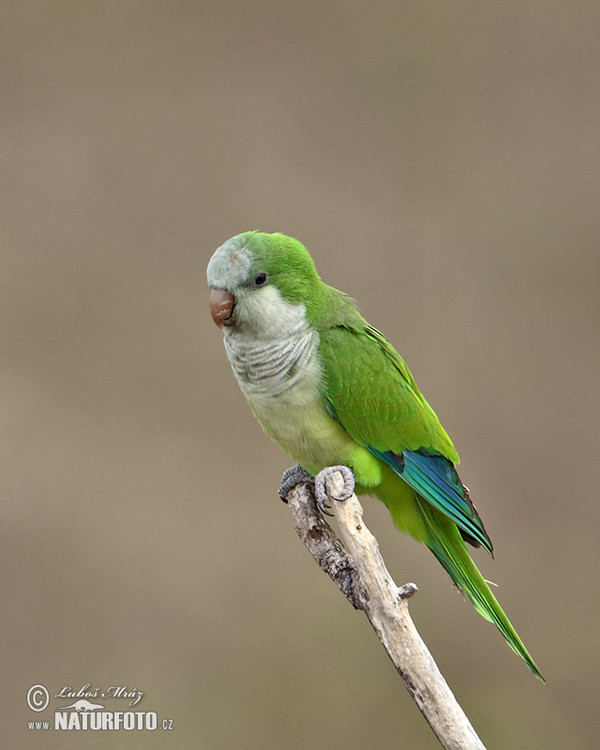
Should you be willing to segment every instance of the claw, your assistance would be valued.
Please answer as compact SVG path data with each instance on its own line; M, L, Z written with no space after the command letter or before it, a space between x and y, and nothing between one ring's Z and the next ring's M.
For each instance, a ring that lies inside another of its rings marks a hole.
M292 488L298 484L304 482L314 484L314 479L312 475L297 464L284 471L278 493L282 501L287 503L287 495Z
M323 505L317 501L319 508L323 514L330 517L334 517L334 514L330 512L327 508L332 506L327 506Z
M315 496L317 504L322 513L327 516L334 517L334 514L330 512L331 506L327 502L327 495L322 488L318 490L315 482Z
M329 497L339 502L342 502L350 498L354 491L355 485L354 475L351 469L345 466L338 465L324 468L315 478L315 495L320 509L327 515L333 515L324 509L332 507L326 502ZM342 475L344 480L344 486L340 495L328 495L326 487L326 479L332 474L339 471Z

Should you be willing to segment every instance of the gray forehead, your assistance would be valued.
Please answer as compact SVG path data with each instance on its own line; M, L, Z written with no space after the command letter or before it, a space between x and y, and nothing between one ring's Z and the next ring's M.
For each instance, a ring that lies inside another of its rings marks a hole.
M216 288L233 289L245 282L248 278L253 260L253 256L244 239L240 237L234 237L218 248L211 258L207 267L207 279L209 287Z

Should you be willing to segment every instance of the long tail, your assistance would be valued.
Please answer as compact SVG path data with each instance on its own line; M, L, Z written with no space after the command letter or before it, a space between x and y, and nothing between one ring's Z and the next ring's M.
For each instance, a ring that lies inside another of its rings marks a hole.
M542 674L471 558L463 540L455 524L433 508L428 502L422 499L415 493L417 503L431 536L427 542L428 546L459 588L466 593L477 611L486 619L495 624L509 645L524 661L537 678L545 682Z

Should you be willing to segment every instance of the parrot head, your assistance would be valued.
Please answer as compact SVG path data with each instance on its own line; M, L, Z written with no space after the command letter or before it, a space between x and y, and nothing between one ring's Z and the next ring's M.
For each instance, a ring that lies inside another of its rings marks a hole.
M309 253L300 242L283 234L270 234L251 231L234 236L216 250L207 266L207 279L210 290L210 312L216 325L223 328L226 334L234 331L247 332L257 335L272 335L286 328L288 323L298 319L298 314L310 299L314 298L322 284Z

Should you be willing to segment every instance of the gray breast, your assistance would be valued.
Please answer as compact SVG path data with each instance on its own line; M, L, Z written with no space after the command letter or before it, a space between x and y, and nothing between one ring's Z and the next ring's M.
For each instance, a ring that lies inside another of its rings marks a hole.
M226 336L225 341L226 351L236 378L243 392L249 397L261 394L277 396L298 384L313 368L318 340L318 334L313 331L304 331L294 335L268 342L247 336L235 335Z

